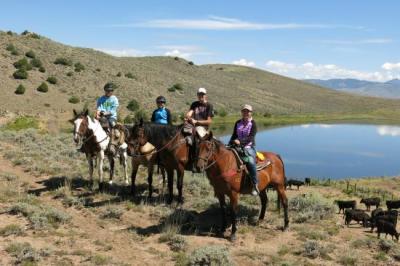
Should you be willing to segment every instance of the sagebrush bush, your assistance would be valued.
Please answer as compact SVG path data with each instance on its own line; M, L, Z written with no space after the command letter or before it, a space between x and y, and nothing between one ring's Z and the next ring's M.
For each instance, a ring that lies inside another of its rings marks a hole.
M133 99L131 100L130 100L127 106L127 109L133 112L137 111L140 107L140 106L137 100Z
M57 84L58 81L56 77L52 76L49 76L46 81L49 82L49 83L55 85L53 84Z
M13 63L14 67L17 69L23 69L27 71L28 71L32 69L32 65L30 64L26 58L22 58L24 59L21 59Z
M75 68L75 72L80 72L84 70L85 70L85 66L79 62L77 62L77 64L76 62L74 66Z
M25 88L21 83L20 86L19 84L15 91L15 94L21 95L24 94L26 89Z
M48 92L48 87L47 83L43 82L41 84L37 89L37 91L45 93Z
M76 104L80 102L80 101L79 97L75 96L71 96L68 101L70 102L68 103Z
M72 66L73 63L71 59L70 59L59 57L60 58L56 58L56 61L55 59L54 64L68 66Z
M322 196L318 193L309 193L311 194L299 195L294 197L289 200L289 209L293 216L293 221L297 223L302 223L311 220L320 220L327 219L333 217L336 211L336 207L333 203Z
M25 56L33 59L36 58L36 54L31 50L29 50L29 51L25 53Z
M16 70L13 74L13 77L16 79L27 79L28 77L28 72L24 69L20 69Z
M223 246L213 245L208 245L196 249L192 252L188 258L189 263L187 264L192 265L228 265L232 265L233 263L230 259L230 255L227 247Z
M125 74L125 77L128 78L132 79L136 79L136 77L130 72L129 72Z
M39 68L43 66L42 62L40 62L42 61L36 58L33 59L31 59L30 64L34 67Z

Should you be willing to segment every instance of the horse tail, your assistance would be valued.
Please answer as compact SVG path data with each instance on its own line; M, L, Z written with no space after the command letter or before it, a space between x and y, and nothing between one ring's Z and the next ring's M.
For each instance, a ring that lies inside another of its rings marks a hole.
M285 183L283 183L285 190L286 188L286 186L287 180L285 172L285 168L283 160L279 154L277 154L278 159L280 160L282 164L283 178L283 182ZM280 212L280 198L278 194L277 197L277 208Z

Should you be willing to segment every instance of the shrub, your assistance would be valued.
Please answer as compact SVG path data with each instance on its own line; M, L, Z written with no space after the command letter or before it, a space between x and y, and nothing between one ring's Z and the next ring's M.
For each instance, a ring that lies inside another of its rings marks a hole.
M80 102L80 101L79 97L75 96L71 96L68 101L70 102L68 103L76 104Z
M289 208L293 214L293 221L297 223L302 223L311 220L321 220L331 218L335 214L336 206L330 201L324 198L318 193L310 193L312 194L299 195L289 200Z
M25 88L21 83L20 86L19 84L15 91L15 94L21 95L24 94L26 89Z
M26 79L28 78L28 74L26 70L24 69L19 69L13 73L13 77L16 79Z
M72 60L64 58L57 58L54 62L54 64L58 65L71 66L72 66L73 63Z
M50 83L51 84L57 84L57 82L58 82L56 77L52 76L48 77L46 81Z
M26 56L33 59L33 58L37 58L36 57L35 53L31 50L27 52L26 51L25 56Z
M47 72L46 71L44 67L42 65L40 68L39 66L39 71L43 73Z
M189 265L232 265L233 263L230 259L230 257L228 249L223 246L211 245L209 246L204 246L197 249L192 252L188 259L189 261Z
M73 72L71 71L66 74L69 78L70 77L73 76Z
M131 100L130 100L127 106L127 109L133 112L137 111L140 107L139 103L134 99L133 99Z
M123 210L120 208L112 206L108 206L104 212L102 213L101 218L106 219L120 219L123 213Z
M146 112L147 111L145 111L141 109L141 110L136 111L135 116L135 120L140 121L138 120L143 119L144 121L148 121L149 120L148 115Z
M26 58L22 58L24 59L21 59L13 63L14 67L18 69L23 69L27 71L31 70L32 69L32 65L30 64Z
M126 78L135 79L135 76L130 72L126 73L125 76Z
M37 67L38 68L42 67L42 63L39 59L35 58L31 60L30 63L33 67Z
M85 69L84 65L79 62L77 62L77 64L76 62L74 66L75 68L75 72L80 72L84 70L85 70Z
M45 93L48 92L48 87L47 83L43 82L41 84L37 89L37 91Z
M5 129L8 130L16 131L23 130L31 128L37 129L39 127L39 123L38 122L35 118L26 116L16 118L14 121L12 121L6 124Z

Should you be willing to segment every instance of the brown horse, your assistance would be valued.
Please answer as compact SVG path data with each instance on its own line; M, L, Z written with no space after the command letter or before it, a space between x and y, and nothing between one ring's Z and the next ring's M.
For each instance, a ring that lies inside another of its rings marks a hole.
M225 205L225 195L229 196L232 221L232 230L230 238L232 241L236 239L236 216L239 198L239 194L250 194L252 189L249 178L246 178L246 174L244 170L238 168L237 160L233 152L225 147L223 143L213 138L212 132L208 134L204 139L200 141L199 148L199 156L197 166L204 171L206 171L210 184L214 187L215 194L219 201L222 212L222 226L221 235L226 230ZM269 166L259 171L258 172L258 187L260 191L261 209L259 220L263 220L265 215L268 200L266 190L267 186L270 184L274 186L278 193L278 202L281 201L284 208L284 225L283 230L287 229L289 224L288 213L288 201L285 192L285 175L283 162L279 155L268 152L262 152L266 159L272 163Z
M128 145L132 147L137 155L139 148L149 142L156 148L155 153L157 153L160 163L164 168L167 174L167 176L169 195L167 201L168 204L172 203L173 197L173 180L174 172L177 171L177 178L178 200L179 203L183 203L183 180L185 167L188 161L189 148L186 143L184 136L181 131L182 126L164 125L157 124L140 121L138 124L133 126L130 136L130 139ZM135 192L135 185L134 183L136 174L132 173L132 191Z

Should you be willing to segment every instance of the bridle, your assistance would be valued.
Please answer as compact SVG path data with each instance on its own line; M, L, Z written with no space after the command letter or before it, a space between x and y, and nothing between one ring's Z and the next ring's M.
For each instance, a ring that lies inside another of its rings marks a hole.
M206 165L207 166L203 167L202 172L206 171L207 170L217 162L217 160L215 160L211 163L209 163L210 160L212 156L213 156L216 149L216 145L215 141L211 140L202 140L204 141L200 141L199 145L202 142L206 143L206 145L211 146L207 153L206 157L200 157L199 155L197 159L200 160L205 161Z

